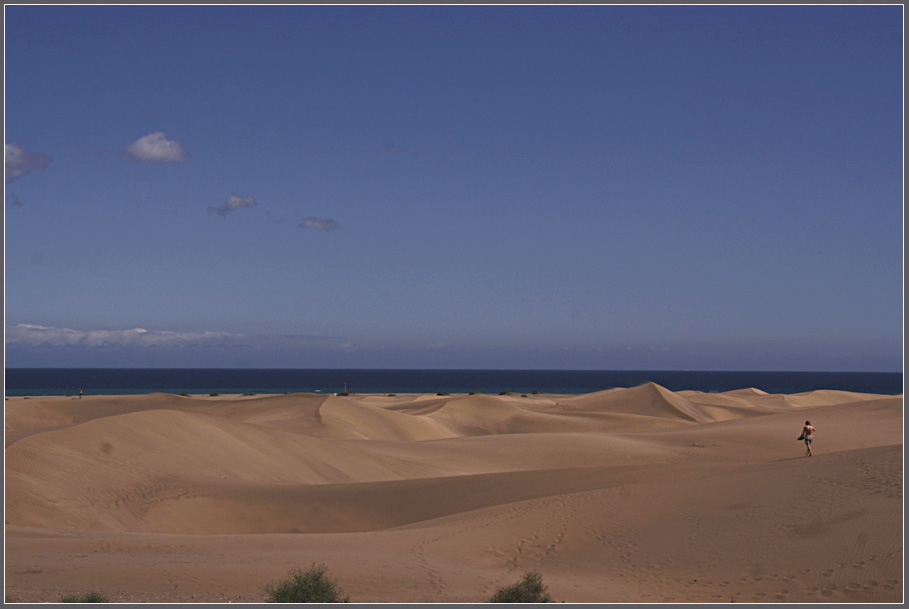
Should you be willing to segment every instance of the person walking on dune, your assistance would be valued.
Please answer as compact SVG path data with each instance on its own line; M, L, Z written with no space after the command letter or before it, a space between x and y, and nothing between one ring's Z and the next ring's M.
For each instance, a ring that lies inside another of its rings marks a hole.
M802 435L798 438L804 440L807 450L807 456L812 456L811 446L813 438L813 433L815 429L810 423L810 421L806 421L802 431Z

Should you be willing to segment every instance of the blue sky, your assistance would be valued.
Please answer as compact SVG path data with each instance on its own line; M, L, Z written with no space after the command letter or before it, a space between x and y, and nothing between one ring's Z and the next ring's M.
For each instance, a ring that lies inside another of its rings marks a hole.
M5 313L7 366L104 366L802 370L902 370L903 6L124 6L5 6Z

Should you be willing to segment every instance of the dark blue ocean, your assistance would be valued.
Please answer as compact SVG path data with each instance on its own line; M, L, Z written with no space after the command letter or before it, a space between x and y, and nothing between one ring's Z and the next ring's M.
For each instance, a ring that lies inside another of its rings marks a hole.
M674 391L687 390L718 392L754 387L770 393L796 393L824 389L895 395L903 392L903 373L843 372L683 371L503 370L289 369L177 369L7 368L5 372L4 392L8 396L39 395L75 395L81 387L86 395L141 394L160 392L176 394L334 392L348 391L354 393L498 393L502 391L582 394L618 387L633 387L651 381Z

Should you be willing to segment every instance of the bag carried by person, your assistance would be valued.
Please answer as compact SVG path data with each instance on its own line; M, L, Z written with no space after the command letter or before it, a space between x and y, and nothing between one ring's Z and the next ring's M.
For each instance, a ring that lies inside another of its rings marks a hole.
M801 441L805 439L804 433L797 438L797 440Z

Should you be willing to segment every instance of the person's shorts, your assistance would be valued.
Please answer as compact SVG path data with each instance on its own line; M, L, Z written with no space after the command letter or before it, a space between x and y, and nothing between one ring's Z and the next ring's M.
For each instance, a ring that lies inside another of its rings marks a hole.
M807 444L811 444L812 443L812 439L811 437L807 437L806 436L805 441Z

